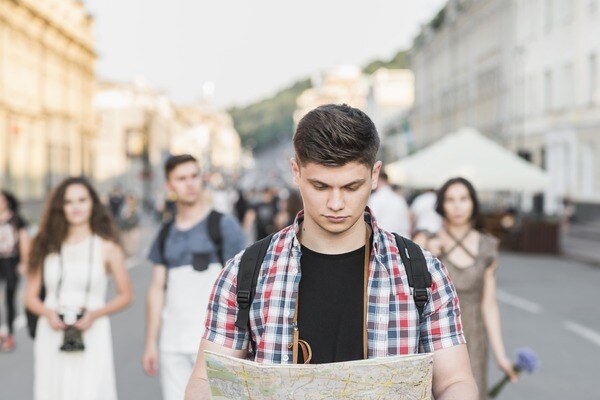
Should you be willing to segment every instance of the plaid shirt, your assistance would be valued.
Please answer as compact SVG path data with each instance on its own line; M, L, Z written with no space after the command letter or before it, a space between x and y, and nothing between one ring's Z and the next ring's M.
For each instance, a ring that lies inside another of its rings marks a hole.
M425 307L421 324L393 233L379 229L368 208L365 212L365 220L373 228L373 239L369 269L367 331L368 335L368 357L373 358L433 351L465 343L460 317L458 297L445 267L431 253L423 251L432 277L432 285L429 290L429 300ZM301 211L292 225L274 234L262 265L249 317L252 339L256 344L256 354L251 354L248 331L236 328L235 323L238 308L236 298L237 273L242 252L228 262L215 283L210 298L206 321L205 339L220 345L237 350L248 349L248 355L258 362L277 364L292 364L292 324L301 275L300 261L302 248L296 236L304 216Z

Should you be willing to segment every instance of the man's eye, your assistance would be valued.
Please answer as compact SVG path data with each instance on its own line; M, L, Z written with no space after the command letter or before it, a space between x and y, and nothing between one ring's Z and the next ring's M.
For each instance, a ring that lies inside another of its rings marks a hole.
M358 188L358 186L349 186L345 188L347 189L345 190L352 191L356 191Z
M314 185L315 189L320 190L325 190L327 187L328 186L320 185Z

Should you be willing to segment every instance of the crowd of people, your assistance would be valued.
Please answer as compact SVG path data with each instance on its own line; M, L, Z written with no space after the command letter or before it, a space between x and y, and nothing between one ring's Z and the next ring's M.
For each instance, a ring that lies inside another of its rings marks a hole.
M336 362L422 352L434 353L433 392L435 398L486 399L488 342L499 368L516 382L516 376L505 351L497 302L495 273L498 266L498 240L480 229L478 193L469 181L460 177L450 180L437 190L430 189L407 201L400 189L391 185L376 156L380 142L373 123L362 111L345 105L326 105L309 112L298 124L293 140L295 158L290 162L295 188L278 189L265 184L249 193L240 190L225 208L223 200L211 201L196 158L186 154L171 156L163 166L169 202L165 206L147 256L152 265L151 281L146 294L146 330L142 369L150 376L159 375L164 400L209 398L203 350L275 364ZM7 190L0 193L0 277L6 284L6 335L0 336L0 351L14 350L15 291L21 275L26 277L25 303L34 340L34 399L113 399L117 397L109 316L128 307L133 295L125 258L139 252L142 212L135 194L125 194L117 187L103 200L91 183L83 177L70 177L60 183L48 198L36 235L31 239L15 198ZM417 308L393 231L419 244L433 282L422 310ZM267 252L261 265L245 323L240 323L238 285L245 247L256 241L266 244ZM107 280L114 280L116 293L107 300ZM372 310L387 309L384 320ZM381 283L383 271L391 284Z

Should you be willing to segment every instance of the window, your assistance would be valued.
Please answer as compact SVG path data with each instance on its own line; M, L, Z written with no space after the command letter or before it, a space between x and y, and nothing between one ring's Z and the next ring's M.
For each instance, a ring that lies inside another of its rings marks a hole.
M592 105L596 103L598 95L598 71L597 58L596 54L592 54L589 58L589 103Z
M549 33L552 29L553 21L553 0L546 0L545 5L545 31Z
M561 108L568 108L572 107L574 100L574 81L573 64L569 63L563 67L563 76L560 82L560 91L556 99L555 98L555 103L561 103L557 105Z
M596 161L596 150L593 142L588 142L583 144L581 157L582 167L581 171L582 173L581 180L582 188L582 195L589 198L595 195L595 183Z
M548 110L552 110L554 105L553 100L553 79L552 72L550 71L546 71L544 77L544 81L545 109Z
M571 0L559 0L559 5L560 9L559 10L558 15L560 15L562 19L562 22L566 24L572 21L573 17L573 8L574 2Z

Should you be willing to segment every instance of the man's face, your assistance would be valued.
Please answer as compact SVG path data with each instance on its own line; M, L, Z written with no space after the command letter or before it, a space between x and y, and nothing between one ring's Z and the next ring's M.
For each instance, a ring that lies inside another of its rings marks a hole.
M179 165L170 172L166 183L167 189L176 195L177 202L186 205L193 205L199 201L201 197L202 181L200 174L199 168L195 162L187 162Z
M371 191L376 187L381 163L377 162L372 170L367 166L353 161L343 166L334 167L311 163L301 166L296 161L292 160L292 170L294 177L294 182L298 185L303 201L305 220L311 220L322 230L331 234L339 234L347 231L363 218L363 213Z

